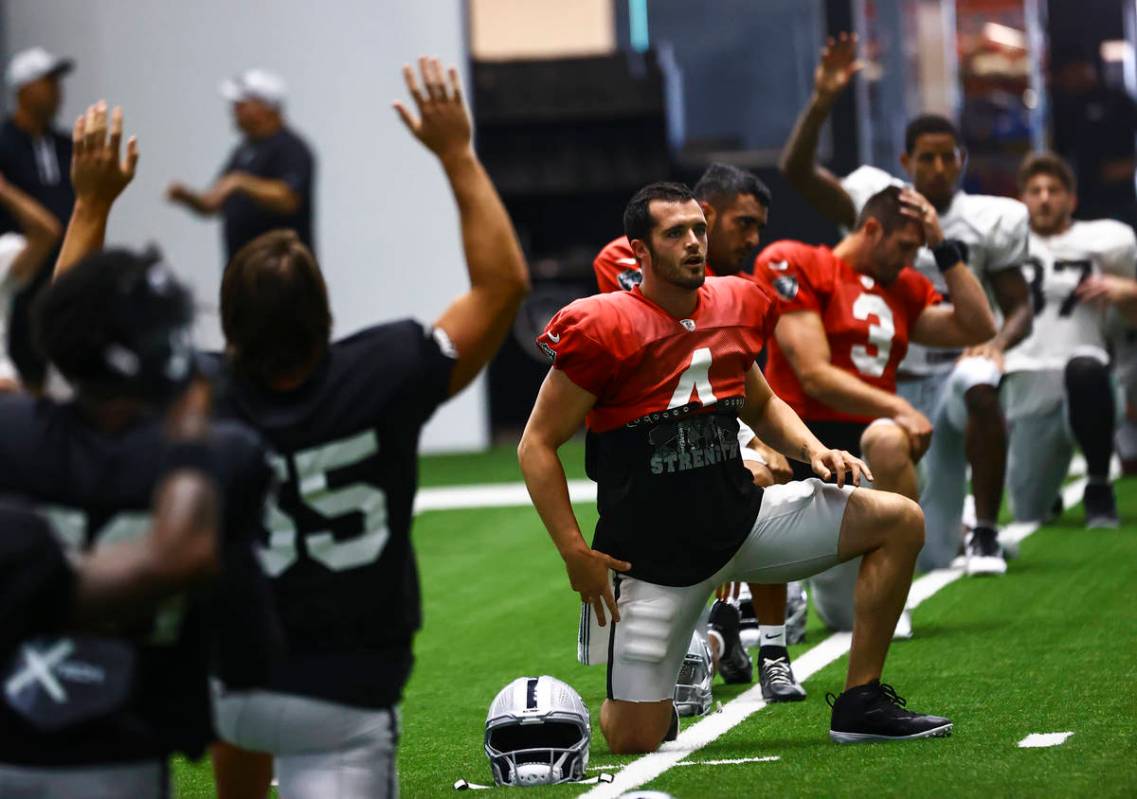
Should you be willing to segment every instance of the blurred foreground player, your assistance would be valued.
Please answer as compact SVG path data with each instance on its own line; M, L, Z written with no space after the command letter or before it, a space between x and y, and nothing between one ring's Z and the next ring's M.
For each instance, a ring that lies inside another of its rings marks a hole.
M446 76L437 60L421 60L422 87L409 66L403 72L419 116L397 102L395 108L411 133L438 158L455 195L471 286L431 326L409 319L377 325L330 344L332 319L324 280L314 256L292 231L268 232L242 248L230 263L222 284L221 313L227 351L215 366L224 373L225 387L217 413L253 424L271 444L280 490L259 555L273 582L289 650L269 680L248 691L222 680L216 687L216 722L221 737L235 745L214 750L219 796L265 796L272 763L248 750L274 754L281 795L290 799L397 796L396 752L399 702L412 666L412 639L420 624L419 588L410 532L420 430L438 406L470 384L500 346L528 289L527 268L508 215L471 145L471 127L455 69Z
M1049 152L1028 155L1020 167L1021 198L1030 212L1031 254L1027 264L1036 316L1033 335L1007 355L1003 397L1011 430L1007 480L1012 510L1017 521L1043 521L1048 515L1066 479L1075 442L1086 457L1088 482L1084 496L1086 527L1118 527L1119 519L1109 472L1118 410L1108 351L1107 313L1111 306L1132 323L1137 323L1137 241L1130 226L1110 219L1088 221L1074 220L1077 192L1073 171L1065 161Z
M931 346L960 347L987 340L995 331L994 320L979 282L963 262L961 246L943 237L934 208L917 193L890 186L867 200L854 230L832 249L781 241L766 249L756 261L756 275L778 299L779 316L766 372L772 390L798 413L818 438L863 456L874 474L873 487L918 500L917 464L926 451L933 433L930 421L896 393L896 371L911 341ZM823 621L832 629L851 630L853 623L853 596L859 565L854 559L811 578L814 605ZM955 303L944 306L930 280L909 266L922 246L931 248ZM910 622L904 613L896 637L910 636ZM804 468L797 469L798 477L809 476Z
M935 206L945 236L965 244L967 262L1002 313L1001 327L992 339L963 351L912 346L898 372L898 392L933 423L936 432L921 466L922 480L920 503L926 518L926 542L919 564L925 570L949 566L959 551L964 503L968 486L968 467L978 523L966 542L969 555L992 564L1004 557L995 532L1003 491L1008 436L998 394L1005 353L1030 334L1032 319L1028 287L1021 268L1027 254L1028 225L1026 208L1014 199L968 194L959 188L967 157L956 127L943 116L924 114L907 125L901 164L917 192ZM815 92L784 148L781 166L788 180L820 213L846 230L851 230L864 203L881 189L902 183L884 170L864 165L840 180L815 161L820 131L834 103L863 64L856 57L856 37L843 34L837 41L829 40L815 73ZM928 248L922 248L913 265L943 294L947 287Z
M744 275L761 241L761 232L767 224L772 196L767 186L754 174L728 164L714 163L707 168L693 189L707 222L707 256L706 275ZM805 690L794 677L788 652L785 625L787 594L786 585L749 585L751 600L760 629L759 675L763 696L767 701L796 701L806 698ZM718 672L727 683L749 683L753 678L753 665L740 637L740 609L731 591L722 591L709 616L709 637ZM594 259L594 270L600 292L629 290L642 282L642 269L627 236L621 236L608 243ZM792 471L785 457L763 444L742 421L739 436L745 466L753 473L756 484L763 487L790 480Z
M916 503L892 493L853 490L867 468L849 453L824 448L787 405L773 395L754 361L772 325L772 298L753 281L705 277L707 224L696 198L684 185L664 183L643 188L625 210L625 230L643 268L644 282L633 290L579 299L555 315L536 343L553 361L519 446L519 462L535 506L566 565L571 585L595 612L597 637L608 622L608 697L601 708L600 725L613 754L650 752L676 729L672 700L676 679L700 612L717 586L732 580L776 584L809 576L858 555L865 555L856 594L856 623L845 692L834 703L830 736L840 742L947 735L952 722L906 711L891 688L879 682L893 628L903 606L922 539L922 517ZM748 421L762 439L787 456L808 463L820 477L836 476L837 486L814 479L759 489L741 462L737 438L739 414ZM565 474L556 450L587 422L586 468L598 485L599 520L592 549L583 538L569 500Z
M133 176L138 151L132 141L120 162L121 113L115 113L108 142L106 106L101 104L76 123L72 176L77 199L54 282L39 300L33 319L41 351L75 389L75 399L62 403L16 394L0 397L0 492L16 495L45 514L72 548L85 552L143 536L154 525L149 509L164 473L189 465L213 474L222 510L216 534L210 524L178 540L162 563L181 585L203 584L96 636L45 639L27 643L2 677L6 689L0 719L0 769L17 773L20 787L36 797L105 796L160 797L168 795L168 758L175 753L198 758L212 737L208 677L211 670L244 685L263 678L270 660L273 628L269 593L253 549L270 476L256 435L237 424L218 423L192 452L169 444L164 411L185 393L193 374L189 337L192 308L189 295L155 256L101 248L106 208ZM61 690L49 669L66 658L79 664L67 674L102 675L95 683L81 679ZM80 250L94 253L70 261ZM85 776L78 791L75 776Z

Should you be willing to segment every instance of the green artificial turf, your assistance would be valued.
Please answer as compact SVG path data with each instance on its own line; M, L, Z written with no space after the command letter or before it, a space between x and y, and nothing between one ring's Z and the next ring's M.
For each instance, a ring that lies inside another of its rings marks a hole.
M765 708L688 759L692 761L778 756L778 762L675 767L644 787L681 797L816 796L1132 796L1137 794L1137 624L1132 578L1137 560L1137 526L1130 524L1118 531L1085 531L1080 506L1027 540L1005 578L959 579L914 611L916 638L895 645L884 675L915 708L953 717L956 733L948 739L845 747L828 743L825 692L841 689L846 659L841 658L808 680L806 702ZM492 782L481 744L486 710L495 693L518 675L553 674L576 687L593 713L592 765L622 765L636 758L610 756L596 724L606 681L603 667L582 667L574 659L579 602L535 512L528 508L433 511L417 517L414 533L423 585L425 626L416 643L417 667L406 692L399 760L403 797L451 796L453 781ZM519 480L511 446L482 455L423 458L424 486ZM178 796L189 799L214 796L208 766L178 764ZM1018 749L1016 743L1031 732L1075 732L1065 745L1049 749ZM1137 520L1137 481L1117 483L1122 518ZM581 785L526 789L525 796L575 796L586 790ZM582 447L574 443L566 452L569 477L582 477ZM826 636L812 618L807 643L791 649L795 658ZM715 684L715 700L725 702L749 687ZM593 507L576 506L583 529L589 530L596 519Z

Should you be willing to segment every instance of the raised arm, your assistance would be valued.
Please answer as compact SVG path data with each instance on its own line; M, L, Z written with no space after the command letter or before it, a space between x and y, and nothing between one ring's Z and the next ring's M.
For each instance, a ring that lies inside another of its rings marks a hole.
M837 40L830 38L821 52L821 57L815 72L815 89L810 101L799 117L782 153L780 167L789 182L817 211L837 225L850 229L855 225L857 212L854 203L836 176L817 162L817 150L821 130L837 98L864 64L856 58L857 36L842 33Z
M449 386L453 395L470 383L498 350L529 288L528 270L513 225L490 179L471 146L471 122L463 101L457 70L451 67L447 78L438 59L421 58L419 65L424 88L420 89L413 68L404 66L404 78L418 112L418 118L400 101L393 105L410 132L439 159L452 189L458 209L470 285L469 291L457 298L435 323L452 341L459 355Z
M631 565L590 548L582 534L570 502L565 473L556 450L581 428L588 412L597 401L594 395L576 385L560 369L552 368L543 383L518 448L518 460L528 491L549 535L565 563L572 588L580 594L582 601L591 604L601 627L605 624L604 607L617 622L619 614L608 580L608 570L627 571Z
M850 484L859 485L862 473L869 481L874 478L864 462L844 451L828 449L819 441L791 408L773 393L758 367L754 364L746 374L746 398L740 417L769 445L789 458L809 464L815 473L824 480L833 475L838 485L844 485L847 473Z
M28 282L46 262L62 236L62 226L55 216L31 197L5 180L0 175L0 205L16 219L25 241L24 249L13 260L9 268L9 275L22 285Z
M120 156L123 131L123 113L121 107L115 107L111 115L109 137L107 122L107 105L104 100L87 108L86 113L77 119L73 129L73 152L71 166L71 178L76 197L73 211L54 270L54 277L58 277L88 255L102 248L109 214L115 200L133 179L139 156L137 141L133 136L128 140L125 156Z

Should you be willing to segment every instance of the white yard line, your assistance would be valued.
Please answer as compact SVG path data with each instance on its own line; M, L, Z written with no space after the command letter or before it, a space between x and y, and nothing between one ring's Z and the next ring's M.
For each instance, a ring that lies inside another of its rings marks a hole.
M531 506L531 500L524 483L499 483L495 484L481 484L446 487L422 488L417 492L413 510L416 514L424 511L500 507L520 507ZM596 499L596 484L589 480L569 480L568 485L570 501L576 503L594 503Z
M1027 736L1022 740L1018 742L1018 748L1044 748L1058 746L1063 744L1075 733L1071 732L1058 732L1056 733L1034 733Z

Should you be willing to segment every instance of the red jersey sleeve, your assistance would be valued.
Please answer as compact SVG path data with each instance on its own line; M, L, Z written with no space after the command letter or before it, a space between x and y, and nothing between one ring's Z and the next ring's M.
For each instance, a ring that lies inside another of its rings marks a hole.
M629 290L642 280L642 276L629 241L624 235L607 244L597 255L593 263L598 289L602 293L624 290Z
M926 308L941 303L943 299L941 294L937 291L933 283L924 275L914 268L907 267L900 272L897 281L898 285L902 291L902 295L909 321L909 328L913 326Z
M817 248L797 242L779 242L765 249L755 260L754 278L774 298L776 311L778 315L798 311L821 312L821 296L831 292L832 277L821 266Z
M604 345L601 320L603 307L586 298L571 303L556 314L536 340L537 348L551 360L553 367L561 370L577 386L599 397L604 395L619 365L619 361L612 353L611 348Z

